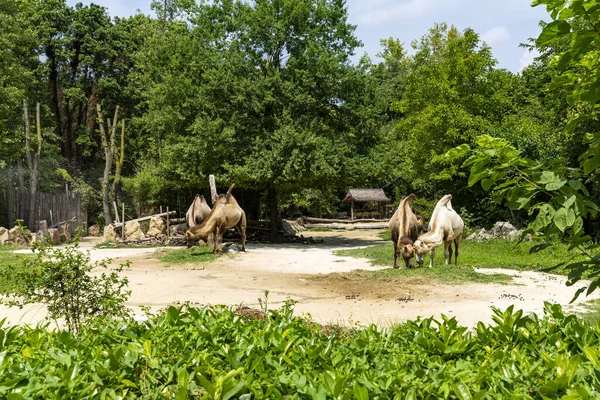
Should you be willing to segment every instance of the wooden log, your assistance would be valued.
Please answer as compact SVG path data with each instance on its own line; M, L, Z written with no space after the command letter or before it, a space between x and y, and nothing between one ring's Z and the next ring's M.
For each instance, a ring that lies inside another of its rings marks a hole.
M125 234L125 210L124 212L125 208L124 203L122 203L122 224L123 226L121 230L121 239L124 240Z
M61 225L67 223L72 222L76 220L76 217L74 217L68 220L61 221L49 227L52 228L56 228Z
M357 219L353 220L345 219L330 219L322 218L306 217L302 217L297 220L299 224L306 223L338 223L345 224L368 223L389 223L389 219Z
M118 208L116 201L113 201L113 205L115 214L115 219L117 223L119 223L121 222L119 217Z
M381 223L370 223L366 224L360 223L352 224L348 224L332 223L328 224L322 223L317 224L305 224L304 227L308 229L316 229L321 228L342 230L365 229L387 229L389 225Z
M171 236L170 235L170 227L169 212L169 208L167 205L166 210L166 221L167 237Z
M135 221L140 222L152 219L154 217L162 217L167 215L166 211L165 213L152 215L135 219L129 220L131 221ZM114 227L118 227L123 225L123 223L119 223L117 224L113 224ZM176 214L176 211L169 211L169 215Z

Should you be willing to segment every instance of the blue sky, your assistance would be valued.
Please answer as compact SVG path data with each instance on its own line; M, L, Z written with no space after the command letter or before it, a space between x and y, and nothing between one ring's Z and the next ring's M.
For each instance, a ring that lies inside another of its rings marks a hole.
M538 36L540 29L538 25L540 20L548 20L549 16L543 7L531 8L529 0L347 0L350 22L357 25L357 36L365 46L357 51L357 58L367 52L372 59L380 51L379 39L390 37L399 38L408 48L412 40L420 38L435 22L444 22L455 25L461 30L469 27L473 29L491 46L494 56L498 61L498 66L517 72L532 61L535 55L518 46L529 38ZM111 16L128 16L136 13L138 9L144 13L150 13L150 0L83 0L84 5L92 2L107 7ZM68 4L72 5L80 1L67 0Z

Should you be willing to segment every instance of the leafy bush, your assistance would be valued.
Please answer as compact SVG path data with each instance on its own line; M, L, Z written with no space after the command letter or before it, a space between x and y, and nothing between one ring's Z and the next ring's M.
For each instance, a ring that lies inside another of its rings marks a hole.
M21 306L31 303L42 303L46 305L49 318L56 321L63 319L68 331L77 332L83 324L94 318L121 318L128 315L129 311L124 305L131 292L126 290L128 279L119 275L129 264L123 264L108 273L104 272L99 275L91 275L92 269L102 268L106 269L110 260L103 260L91 263L89 253L80 252L77 241L74 245L61 248L53 248L43 245L38 245L33 247L34 257L22 258L23 268L16 269L11 265L0 265L0 276L4 279L9 279L15 284L5 288L5 294L16 297L2 300L6 305Z
M494 309L494 326L479 323L473 332L444 316L441 321L430 318L412 321L389 328L368 327L333 331L302 318L294 318L289 304L279 310L269 311L263 320L243 317L231 309L214 307L200 308L172 307L142 323L117 321L83 327L77 336L66 332L47 331L44 327L0 327L0 396L8 398L142 398L271 399L294 398L382 399L553 398L582 399L594 397L599 389L600 330L573 316L566 316L558 305L547 304L543 318L508 309L504 312Z

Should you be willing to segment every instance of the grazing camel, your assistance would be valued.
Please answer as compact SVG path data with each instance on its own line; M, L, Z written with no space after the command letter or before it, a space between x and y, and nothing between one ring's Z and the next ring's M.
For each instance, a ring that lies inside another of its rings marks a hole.
M418 235L418 220L411 208L412 201L416 198L414 193L402 199L396 211L389 222L389 228L392 233L392 240L394 244L394 268L398 269L397 259L400 254L403 258L407 268L414 268L414 253L413 244Z
M452 257L452 241L455 245L455 266L457 264L459 244L461 239L464 227L464 223L460 217L452 207L451 203L452 195L446 195L437 203L429 224L429 231L420 236L414 244L417 262L421 266L424 261L424 256L429 250L430 254L430 261L429 268L433 267L433 260L436 246L437 247L444 243L444 249L445 263L450 265Z
M186 221L189 228L199 225L207 218L211 211L210 207L205 200L204 196L197 194L194 200L188 209L186 213Z
M185 234L188 248L192 247L197 240L202 240L208 243L208 238L213 234L215 239L214 241L213 254L219 253L222 254L222 248L219 247L222 242L223 235L226 230L235 227L241 235L242 243L242 251L245 251L246 233L246 217L245 213L231 193L232 189L236 186L232 184L226 195L219 195L218 199L213 205L212 211L203 223L188 229Z

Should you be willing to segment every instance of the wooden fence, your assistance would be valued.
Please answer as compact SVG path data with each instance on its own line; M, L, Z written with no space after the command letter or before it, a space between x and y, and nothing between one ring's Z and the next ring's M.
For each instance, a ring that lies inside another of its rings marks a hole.
M81 206L81 199L78 194L57 192L53 193L36 193L36 203L34 217L34 221L28 221L29 211L29 202L30 196L28 191L22 192L18 190L10 189L0 189L0 225L9 228L13 227L16 219L24 220L23 225L37 229L37 221L46 220L49 228L50 227L62 221L74 219L73 221L69 222L71 226L71 232L75 233L77 228L83 226L87 223L87 210ZM82 232L80 236L85 236L86 232Z

